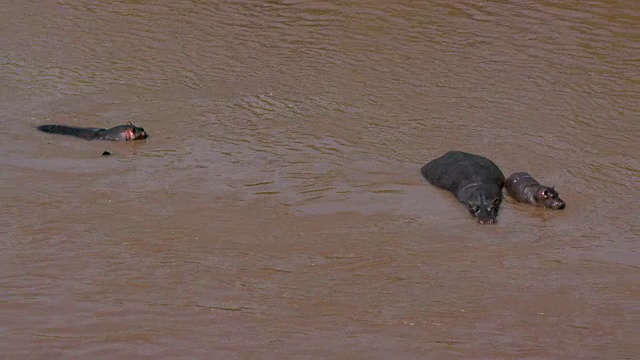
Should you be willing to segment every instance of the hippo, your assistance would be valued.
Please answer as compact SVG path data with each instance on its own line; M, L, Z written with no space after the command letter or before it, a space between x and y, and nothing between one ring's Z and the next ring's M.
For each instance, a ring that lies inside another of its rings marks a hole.
M109 140L120 141L141 140L147 138L147 134L143 128L135 126L130 121L128 124L116 126L109 129L99 128L85 128L62 125L42 125L37 127L37 129L44 132L74 136L88 140Z
M422 175L433 185L453 193L459 201L465 205L472 216L481 224L495 224L500 205L502 201L502 189L505 179L504 175L495 163L485 157L460 151L450 151L439 157L429 162L421 168Z
M505 187L509 195L519 202L525 203L556 210L564 209L566 205L564 201L559 196L558 192L552 187L542 185L537 181L527 172L517 172L509 176L506 180Z

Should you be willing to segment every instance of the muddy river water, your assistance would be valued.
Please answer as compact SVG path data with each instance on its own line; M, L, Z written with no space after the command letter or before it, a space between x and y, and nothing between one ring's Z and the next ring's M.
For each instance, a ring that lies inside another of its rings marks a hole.
M577 2L551 1L171 1L3 1L0 20L0 352L5 359L124 359L128 358L197 359L640 359L640 67L640 5L634 0ZM495 225L477 225L454 197L427 184L418 171L424 163L453 148L483 155L495 161L506 175L525 170L544 183L556 186L568 208L552 212L520 204L506 197ZM34 127L46 123L108 128L129 121L145 128L151 137L136 143L92 141L38 132Z

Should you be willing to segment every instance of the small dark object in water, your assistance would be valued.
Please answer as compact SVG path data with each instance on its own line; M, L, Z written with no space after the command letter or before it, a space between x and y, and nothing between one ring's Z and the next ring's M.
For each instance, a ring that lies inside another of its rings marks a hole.
M558 192L552 187L542 185L529 174L525 172L520 172L510 175L505 182L505 187L509 195L519 202L525 203L552 209L564 209L566 204L559 196Z
M503 174L496 164L485 157L459 151L450 151L440 157L429 162L421 168L422 175L433 185L449 191L455 195L458 201L464 204L472 216L481 224L491 224L495 222L502 199L502 189L505 179Z
M102 154L102 156L107 156L111 155L111 153L107 151L104 151Z
M147 134L143 128L137 127L130 122L128 124L116 126L109 129L99 128L85 128L62 125L41 125L36 128L44 132L74 136L88 140L111 140L118 141L141 140L147 138Z

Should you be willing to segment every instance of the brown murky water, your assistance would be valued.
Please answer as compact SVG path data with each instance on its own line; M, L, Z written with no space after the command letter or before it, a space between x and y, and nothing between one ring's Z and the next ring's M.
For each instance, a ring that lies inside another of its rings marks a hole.
M0 350L3 358L144 358L545 359L636 359L640 357L640 231L638 205L640 197L640 97L639 44L640 6L633 0L574 3L555 1L446 2L386 1L174 1L168 6L145 1L4 1L0 15L0 187ZM452 196L427 185L418 168L451 148L491 157L506 174L526 170L544 183L555 185L569 207L555 213L518 204L506 198L496 226L478 226ZM131 120L152 135L142 143L91 142L37 132L33 126L46 123L110 127Z

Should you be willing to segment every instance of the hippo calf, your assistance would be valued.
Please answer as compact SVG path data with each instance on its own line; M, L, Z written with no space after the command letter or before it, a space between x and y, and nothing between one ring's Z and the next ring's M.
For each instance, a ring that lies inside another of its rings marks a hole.
M542 207L553 209L564 209L566 204L559 196L558 192L552 187L542 185L529 174L525 172L518 172L509 176L506 181L505 186L508 194L519 202L526 203Z
M502 190L505 180L504 175L495 163L485 157L459 151L450 151L439 157L429 162L421 168L422 175L433 185L449 191L455 195L458 201L464 204L472 216L481 224L491 224L495 222L502 199Z
M99 128L86 128L62 125L42 125L37 127L37 129L44 132L74 136L88 140L109 140L120 141L141 140L147 138L147 134L143 128L135 126L130 121L128 124L116 126L109 129Z

